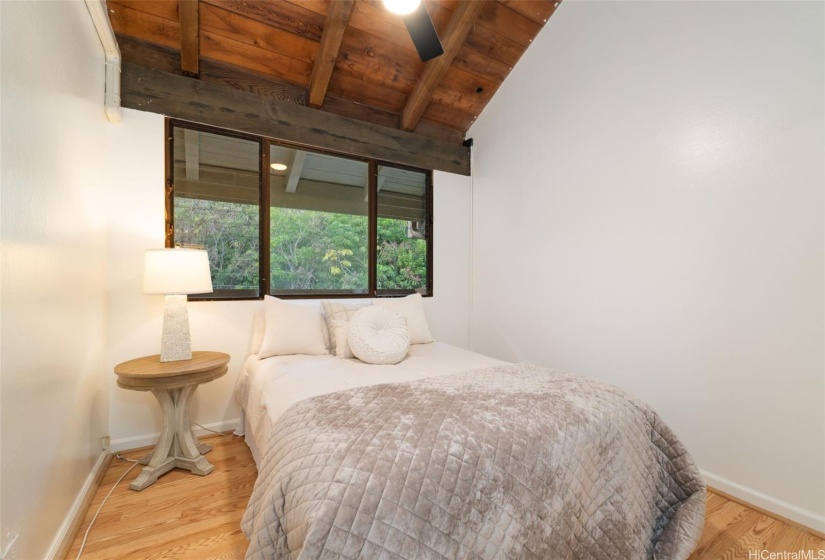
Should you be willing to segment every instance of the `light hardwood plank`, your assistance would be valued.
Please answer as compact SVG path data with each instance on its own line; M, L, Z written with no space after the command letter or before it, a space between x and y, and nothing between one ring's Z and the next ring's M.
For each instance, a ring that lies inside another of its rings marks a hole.
M801 550L811 550L815 559L825 548L825 541L808 532L720 495L710 489L707 499L707 511L703 534L699 544L689 560L743 559L760 557L763 551L770 553L797 552Z
M214 560L242 559L249 544L240 529L240 522L253 487L257 472L249 450L242 438L231 436L216 436L202 439L215 446L208 456L216 471L202 478L176 469L142 492L128 490L129 483L137 476L138 468L132 470L110 497L90 534L83 558L101 560L131 558L152 559L191 558ZM751 551L785 552L812 551L814 559L825 546L825 541L815 535L709 490L704 534L690 560L748 559ZM130 464L114 459L111 464L94 498L68 557L75 558L83 535L101 500ZM130 458L139 458L147 452L145 448L124 454Z
M140 492L129 490L128 486L138 475L140 467L133 468L111 495L90 533L82 559L171 558L224 559L243 558L248 544L240 528L240 522L253 487L257 472L249 450L242 438L228 435L202 438L214 447L207 457L216 470L203 478L175 468L152 486ZM102 481L70 551L68 558L76 558L83 535L102 499L131 464L114 459ZM141 458L146 452L146 448L122 454L131 459Z

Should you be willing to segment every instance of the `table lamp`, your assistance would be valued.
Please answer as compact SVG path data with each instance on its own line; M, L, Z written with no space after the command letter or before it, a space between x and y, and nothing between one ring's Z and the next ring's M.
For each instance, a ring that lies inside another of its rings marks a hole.
M209 293L213 291L207 252L203 250L178 248L147 250L145 256L143 294L166 294L162 334L160 361L166 362L192 359L187 302L187 294Z

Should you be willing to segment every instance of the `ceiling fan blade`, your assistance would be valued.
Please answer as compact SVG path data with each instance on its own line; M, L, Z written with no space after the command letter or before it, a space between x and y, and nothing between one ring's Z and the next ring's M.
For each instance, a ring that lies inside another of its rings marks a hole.
M425 62L438 56L444 53L441 43L427 10L422 2L414 12L402 17L421 60Z

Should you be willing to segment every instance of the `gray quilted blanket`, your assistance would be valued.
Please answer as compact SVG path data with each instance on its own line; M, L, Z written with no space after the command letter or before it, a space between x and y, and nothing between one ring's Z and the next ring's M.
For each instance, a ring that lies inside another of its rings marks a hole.
M699 539L704 517L705 489L694 462L672 432L648 406L613 386L535 366L515 364L410 382L357 388L306 399L290 407L274 428L242 526L250 542L246 558L335 559L686 559Z

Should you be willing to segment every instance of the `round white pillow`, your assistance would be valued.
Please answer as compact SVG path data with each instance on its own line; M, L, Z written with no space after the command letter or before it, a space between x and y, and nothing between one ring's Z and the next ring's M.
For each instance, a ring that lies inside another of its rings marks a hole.
M407 354L410 344L410 334L405 318L398 313L387 308L376 306L368 306L357 311L350 319L347 340L353 354L362 361L371 364L395 364L401 361Z

